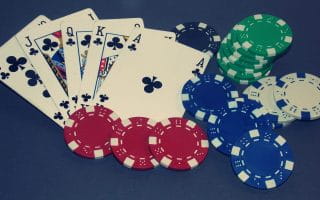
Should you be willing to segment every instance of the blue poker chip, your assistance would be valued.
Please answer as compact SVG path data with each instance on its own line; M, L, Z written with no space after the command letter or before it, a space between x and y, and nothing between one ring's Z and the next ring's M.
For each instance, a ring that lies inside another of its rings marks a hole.
M176 33L176 41L179 41L178 42L186 45L208 54L209 54L211 58L218 50L220 46L221 38L217 32L214 28L202 22L187 22L189 23L185 23L177 25L177 26L171 31Z
M293 156L291 150L284 137L270 130L252 129L245 133L235 144L232 148L230 160L235 173L242 182L257 189L270 189L278 187L286 181L292 173L294 166Z
M219 110L212 114L207 128L207 134L211 144L220 152L225 154L230 155L232 147L239 138L245 133L249 130L256 128L265 129L272 129L272 125L269 123L262 106L257 103L252 102L243 98L239 98L229 102L227 107L223 107Z
M183 105L187 112L199 120L208 121L212 112L226 105L226 102L238 97L238 92L233 84L222 76L213 74L201 74L187 81L183 87L181 96Z

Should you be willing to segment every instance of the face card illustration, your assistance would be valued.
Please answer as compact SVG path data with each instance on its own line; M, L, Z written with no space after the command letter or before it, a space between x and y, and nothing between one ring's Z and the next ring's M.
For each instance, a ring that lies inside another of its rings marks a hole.
M19 33L16 37L35 68L42 78L45 85L62 114L66 118L68 117L70 110L70 106L67 89L66 70L65 71L64 59L63 46L61 34L60 25L63 21L67 21L80 20L85 22L97 19L97 17L91 9L85 9L54 21L36 29Z
M91 39L91 35L94 22L89 22L77 21L75 22L63 22L61 25L61 31L64 44L64 50L66 71L68 82L67 86L70 104L71 109L75 107L77 103L78 99L77 95L80 88L81 81L82 79L87 57Z
M64 56L62 38L61 31L56 31L58 32L54 32L47 35L41 36L35 39L35 42L37 46L40 50L42 54L42 55L50 66L56 73L55 74L60 82L61 85L65 90L67 93L67 86L66 73L64 61Z
M94 97L97 90L98 90L108 74L119 53L123 48L130 32L135 28L140 28L144 27L143 20L140 18L128 18L124 19L120 19L104 20L97 21L94 25L89 53L87 59L87 67L84 74L79 92L78 105L78 109L83 105L87 105Z
M136 29L127 42L127 43L113 67L111 72L103 84L98 93L94 102L103 105L112 109L122 118L127 118L135 116L142 116L151 118L157 121L170 117L183 115L184 111L179 95L183 84L194 75L192 71L199 68L199 73L203 72L210 58L208 55L196 50L156 35L153 30L147 29Z
M15 37L13 37L3 45L0 49L0 80L6 85L50 118L60 126L63 127L63 117L56 106L53 100L52 100L48 91L45 87L42 80L33 67L28 58L25 54ZM44 16L39 16L24 28L20 31L30 30L39 26L42 26L51 21Z

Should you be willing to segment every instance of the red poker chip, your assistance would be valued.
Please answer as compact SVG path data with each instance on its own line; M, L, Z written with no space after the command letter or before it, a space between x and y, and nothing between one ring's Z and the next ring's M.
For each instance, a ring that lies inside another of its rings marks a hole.
M152 169L159 165L159 164L149 150L148 139L150 132L153 130L156 123L148 118L140 117L133 117L126 120L121 121L123 126L122 130L119 129L111 134L111 146L114 156L125 166L129 168L140 170L147 170Z
M118 127L114 125L121 122L119 117L111 110L102 106L89 106L78 110L73 113L66 122L64 129L64 138L67 145L73 152L80 156L87 158L95 159L102 158L110 154L111 154L110 139L111 134L115 131L116 127Z
M198 165L205 160L208 150L209 145L206 134L197 124L192 121L186 119L180 118L169 118L169 119L159 122L155 127L151 133L148 141L151 152L155 157L158 162L163 166L170 169L179 170L188 170L192 169Z

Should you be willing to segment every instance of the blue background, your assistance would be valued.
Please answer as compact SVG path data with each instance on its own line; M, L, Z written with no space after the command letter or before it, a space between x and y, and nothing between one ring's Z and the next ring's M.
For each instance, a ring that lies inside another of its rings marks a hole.
M320 139L320 120L309 122L296 121L289 127L276 131L286 137L295 155L295 170L288 182L279 188L269 191L260 191L249 187L241 183L233 173L230 163L227 157L210 148L208 157L204 163L194 170L186 172L180 172L170 171L160 167L152 171L140 172L130 170L122 166L111 156L101 160L88 160L79 158L69 151L64 142L61 129L28 103L0 83L0 199L4 200L23 199L41 200L62 199L91 199L95 200L118 199L269 199L319 199L320 193L320 175L319 171L320 157L319 143ZM294 40L293 45L289 53L275 63L272 75L283 75L295 71L312 73L319 76L319 58L320 30L319 26L320 8L318 1L304 0L278 1L264 0L164 0L159 1L143 0L58 0L51 1L36 0L2 0L0 6L0 44L4 43L25 25L39 14L43 14L52 19L57 18L87 7L93 8L101 19L108 18L143 17L146 27L168 30L180 23L190 21L202 21L215 26L222 36L226 35L233 25L248 15L264 12L284 18L292 27L294 34ZM217 72L217 63L213 60L209 66L209 71Z

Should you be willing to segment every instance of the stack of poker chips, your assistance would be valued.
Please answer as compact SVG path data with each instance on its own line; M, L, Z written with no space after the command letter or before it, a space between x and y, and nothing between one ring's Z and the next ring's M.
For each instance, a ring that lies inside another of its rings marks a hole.
M287 52L292 42L292 32L290 27L284 20L277 17L265 14L255 14L257 15L250 16L244 19L234 26L233 28L222 41L220 48L217 54L217 59L220 71L226 76L238 83L243 84L249 84L254 82L263 77L268 76L272 68L273 64L279 57Z
M281 77L271 76L265 77L260 79L246 88L241 96L238 92L235 86L231 81L220 75L207 73L196 76L186 82L182 89L181 94L182 104L188 114L205 123L207 127L207 136L210 143L218 151L229 157L233 171L242 182L252 187L260 189L270 189L278 187L287 181L294 169L294 159L292 150L285 137L281 136L275 129L282 128L287 126L296 120L303 120L307 121L320 119L320 77L311 74L299 72L287 74Z
M271 189L279 186L288 180L294 169L294 160L290 145L287 143L285 138L277 133L273 129L282 127L280 126L275 127L275 115L281 112L274 113L273 118L268 112L266 108L269 104L261 104L256 99L251 100L247 94L243 96L237 92L235 85L229 80L223 76L215 74L206 74L208 73L194 77L186 82L182 89L181 96L182 103L187 113L201 121L207 123L207 136L212 146L225 155L229 157L232 168L236 176L244 183L252 187L260 189ZM260 92L265 94L271 91L269 86L267 89ZM252 97L255 91L251 88L248 92L252 91ZM267 155L267 159L260 155ZM286 119L292 121L294 119ZM313 114L314 118L317 115Z

